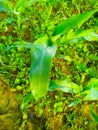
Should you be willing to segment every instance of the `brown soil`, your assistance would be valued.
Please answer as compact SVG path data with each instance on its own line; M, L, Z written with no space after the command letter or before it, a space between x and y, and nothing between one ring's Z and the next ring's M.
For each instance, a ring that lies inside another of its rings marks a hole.
M19 104L16 100L16 93L11 91L9 86L7 86L4 82L0 76L0 130L18 130L19 124L21 121L20 121L22 118L21 114L22 115L19 109Z

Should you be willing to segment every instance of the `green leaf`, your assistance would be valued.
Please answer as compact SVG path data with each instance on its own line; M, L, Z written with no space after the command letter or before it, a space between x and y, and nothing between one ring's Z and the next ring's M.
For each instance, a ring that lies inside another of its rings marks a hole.
M88 36L84 36L84 39L88 41L97 41L98 39L98 34L94 33L96 32L90 32L92 33L88 34Z
M63 103L62 101L58 101L60 102L56 102L53 107L55 108L60 107L62 107Z
M93 86L93 88L98 88L98 79L94 78L93 78L88 82L87 86L84 87L83 92L90 90Z
M98 56L97 56L94 54L90 54L88 57L89 59L97 61L95 60L98 60Z
M32 45L31 58L31 62L30 77L30 87L33 95L36 101L37 100L41 97L44 96L45 96L46 92L47 93L49 85L50 72L52 64L51 65L52 59L54 56L56 52L56 46L48 46L47 44L47 40L48 40L46 36L44 40L44 37L43 37L39 39Z
M24 49L24 48L28 49L31 48L32 44L32 43L27 42L23 41L19 41L15 42L9 46L5 47L6 52L7 51L11 49L12 48Z
M59 85L54 82L56 81L50 81L49 87L49 91L54 91L59 88L61 88L61 86L59 86Z
M93 87L89 90L89 91L87 95L84 99L85 100L98 100L98 87L97 89Z
M78 104L79 103L81 103L83 101L79 98L74 101L69 105L67 106L72 107Z
M65 45L71 42L77 42L80 43L78 42L84 40L91 41L97 41L98 39L98 35L95 31L94 33L94 29L88 29L84 30L80 29L76 31L72 30L68 32L69 33L65 35L60 38L58 44L61 45ZM55 39L54 37L51 39L55 41L57 37L58 40L59 36L58 35Z
M78 87L78 85L74 83L69 80L61 80L63 81L59 81L59 83L62 87L61 90L65 92L74 93L79 93L81 89L79 85Z
M95 122L98 122L98 115L96 115L96 114L93 110L91 105L90 108L90 113Z
M98 11L98 10L94 10L87 12L73 16L72 17L67 19L68 20L65 20L60 24L56 27L52 35L53 36L61 35L63 33L67 33L71 30L77 27L80 28L82 24L90 18L94 13Z
M26 8L31 6L33 4L34 0L28 0L30 1L24 0L18 0L16 5L15 8L16 11L23 12Z
M65 55L67 56L60 54L62 55L57 55L56 58L62 58L70 62L72 61L72 57L71 59L70 56Z
M83 91L79 94L84 97L84 100L98 100L98 79L92 78L88 83L88 85L84 87Z
M30 92L23 100L20 107L22 111L24 109L27 104L28 106L28 102L32 99L32 94Z
M0 0L0 11L2 11L11 12L13 9L13 7L10 1L8 0Z
M66 41L71 41L71 40L80 38L84 39L88 41L94 41L98 40L98 34L95 33L93 29L88 29L86 30L78 30L74 32L69 32L65 38L63 39Z
M81 87L67 79L59 81L58 80L50 82L50 85L49 90L51 91L52 89L52 91L58 88L59 89L64 92L73 93L79 93L81 91Z

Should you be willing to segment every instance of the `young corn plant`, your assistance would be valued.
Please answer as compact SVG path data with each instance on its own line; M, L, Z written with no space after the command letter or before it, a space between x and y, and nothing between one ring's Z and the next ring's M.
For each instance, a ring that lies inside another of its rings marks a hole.
M17 19L18 20L14 20L17 22L17 26L19 30L20 28L20 27L24 20L24 18L22 14L26 11L26 9L30 7L36 0L28 0L30 1L24 0L17 0L16 4L14 6L13 3L8 0L0 0L0 12L3 12L1 11L6 12L9 14L11 15L9 16L15 15Z
M96 11L97 13L98 10L93 10L88 12L87 12L73 16L62 22L55 28L50 38L46 34L45 36L38 39L33 43L31 43L23 41L18 41L12 44L10 47L15 47L30 48L31 52L31 63L29 79L30 79L30 86L31 92L33 96L36 101L40 98L46 95L47 91L49 90L49 86L54 88L57 87L63 91L77 94L78 97L83 97L83 100L98 100L98 79L93 79L93 81L91 81L90 80L90 84L88 83L87 87L85 87L85 90L80 86L66 79L61 81L50 81L50 74L52 66L52 60L55 56L57 48L60 46L66 45L67 44L71 42L75 42L78 43L78 41L82 40L93 41L97 41L98 39L98 33L97 35L95 29L81 29L81 27L85 21L86 22ZM28 102L29 99L30 101L31 95L28 95L24 101L24 104ZM77 104L80 100L79 98L79 100L70 105L71 107L73 104ZM19 6L15 6L18 8L19 10ZM94 98L93 94L96 95ZM91 82L92 82L92 86L91 83Z

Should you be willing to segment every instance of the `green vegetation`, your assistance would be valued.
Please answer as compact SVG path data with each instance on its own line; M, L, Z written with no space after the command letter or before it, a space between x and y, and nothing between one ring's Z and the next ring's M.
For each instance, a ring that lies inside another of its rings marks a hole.
M90 0L85 1L83 0L75 1L77 0L68 1L70 0L52 0L54 1L46 0L28 0L30 1L22 0L13 1L9 0L0 0L0 82L9 87L10 91L15 92L15 96L18 103L20 107L19 109L20 113L20 119L17 121L19 125L18 129L25 129L52 130L75 130L79 129L80 130L93 129L97 130L98 124L98 112L97 114L98 104L97 102L98 98L98 64L97 66L98 58L97 50L98 48L98 2ZM20 121L21 117L23 121ZM2 126L2 130L4 129Z

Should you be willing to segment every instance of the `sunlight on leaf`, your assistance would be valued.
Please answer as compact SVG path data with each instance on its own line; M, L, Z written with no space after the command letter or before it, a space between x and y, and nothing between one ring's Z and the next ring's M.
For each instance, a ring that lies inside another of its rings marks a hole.
M59 83L62 87L61 88L62 91L72 93L79 93L81 89L80 86L79 86L76 84L68 80L61 80L63 81L59 81Z
M74 83L69 80L65 79L66 80L57 81L59 80L53 81L52 82L50 85L50 90L54 89L58 89L57 88L64 92L73 93L79 93L81 91L81 87Z
M87 30L78 30L74 32L68 33L67 38L65 37L66 42L67 41L70 41L74 39L82 38L83 41L84 39L88 41L94 41L98 40L98 34L95 33L93 29L89 29Z
M30 77L30 87L33 95L36 100L38 100L40 97L45 96L46 92L47 93L49 85L50 71L52 66L51 61L52 63L52 58L53 58L56 52L56 46L47 46L47 39L48 38L44 39L43 44L40 44L41 41L42 43L43 38L43 36L41 40L41 38L35 42L32 46L31 57L31 62Z
M92 87L90 90L89 92L88 90L88 93L86 97L85 96L84 100L98 100L98 89Z

